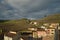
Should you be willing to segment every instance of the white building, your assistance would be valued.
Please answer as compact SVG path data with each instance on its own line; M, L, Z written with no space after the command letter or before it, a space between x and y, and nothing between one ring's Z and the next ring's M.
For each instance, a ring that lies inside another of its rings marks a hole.
M16 34L16 32L11 31L9 32L4 34L4 40L12 40L13 38Z

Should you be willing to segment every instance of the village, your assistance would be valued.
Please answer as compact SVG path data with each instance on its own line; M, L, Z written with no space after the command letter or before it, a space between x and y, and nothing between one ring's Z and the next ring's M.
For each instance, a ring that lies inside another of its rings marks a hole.
M60 0L0 0L0 40L60 40Z
M56 39L60 40L58 35L60 35L59 33L60 29L59 23L44 23L42 26L38 27L30 27L26 29L24 29L18 32L14 31L8 31L8 32L4 34L4 40L58 40ZM37 26L38 23L36 22L32 22L29 24L33 24L31 25Z

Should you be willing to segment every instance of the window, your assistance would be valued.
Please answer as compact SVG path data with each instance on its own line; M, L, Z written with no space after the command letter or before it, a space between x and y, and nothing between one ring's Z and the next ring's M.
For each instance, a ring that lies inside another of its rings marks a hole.
M55 30L50 30L53 31Z
M53 34L55 33L50 33Z
M22 32L24 33L21 33L21 35L28 35L33 33Z

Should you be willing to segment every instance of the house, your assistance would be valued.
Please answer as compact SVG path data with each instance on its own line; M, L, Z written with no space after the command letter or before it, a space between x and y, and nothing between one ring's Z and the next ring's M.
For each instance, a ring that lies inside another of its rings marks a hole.
M38 38L45 37L47 35L45 29L39 28L38 27L36 32L35 30L33 33L33 38Z
M38 38L41 37L45 37L47 35L45 29L41 28L39 28L37 29L38 37Z
M40 25L39 24L39 23L35 21L29 23L36 26Z
M30 27L32 28L28 28L28 30L33 31L37 31L37 28Z
M4 34L4 40L12 40L13 38L16 34L16 32L11 31Z
M47 35L55 35L55 29L53 28L47 28L46 31Z
M45 23L42 25L47 26L51 25L49 24L51 23Z
M42 40L54 40L54 36L50 36L52 35L44 37L43 38Z
M59 26L59 23L51 23L50 27L54 28L58 28L56 27Z
M42 25L47 26L45 28L47 35L54 35L55 34L55 30L59 25L59 23L45 23ZM44 28L44 27L43 26L43 28Z
M45 29L47 28L44 26L39 27Z
M31 22L30 24L36 25L38 23L36 22Z
M58 24L60 23L45 23L42 25L49 27L47 26L54 28L55 28L60 25Z

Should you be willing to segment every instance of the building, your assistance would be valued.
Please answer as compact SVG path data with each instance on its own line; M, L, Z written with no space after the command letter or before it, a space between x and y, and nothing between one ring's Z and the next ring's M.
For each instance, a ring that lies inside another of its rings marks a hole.
M11 31L4 34L4 40L12 40L13 38L16 34L16 32Z
M37 28L37 31L33 31L33 36L34 38L38 38L45 37L47 35L45 29L39 28Z
M48 36L49 35L55 35L55 29L53 28L47 28L46 32Z
M39 28L37 29L38 37L45 37L47 35L45 29L41 28Z
M57 26L59 26L59 23L51 23L49 27L54 28L55 28L56 30Z
M54 36L50 36L52 35L44 37L43 38L42 40L54 40Z

